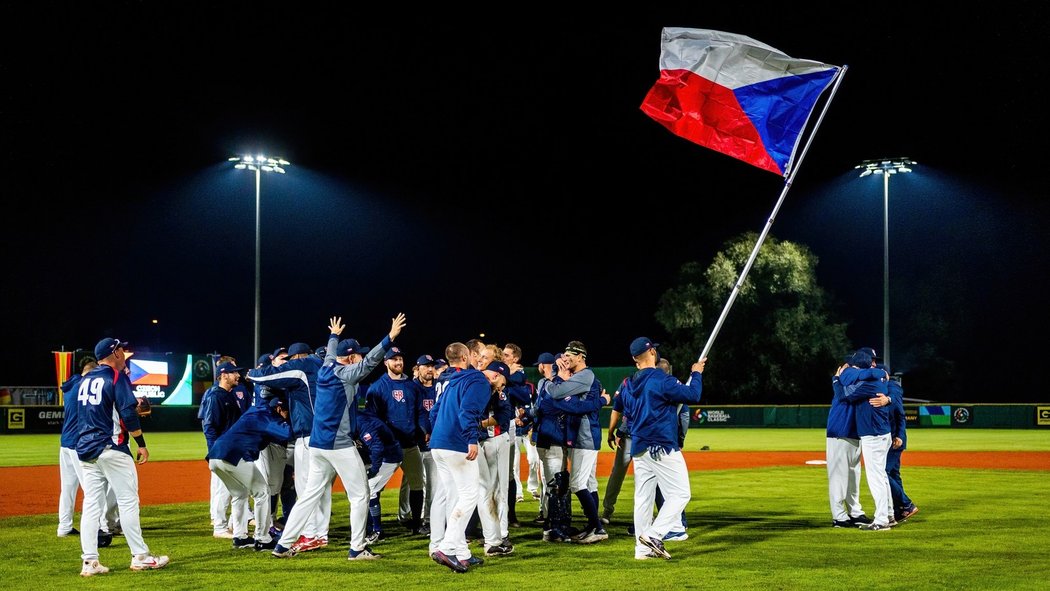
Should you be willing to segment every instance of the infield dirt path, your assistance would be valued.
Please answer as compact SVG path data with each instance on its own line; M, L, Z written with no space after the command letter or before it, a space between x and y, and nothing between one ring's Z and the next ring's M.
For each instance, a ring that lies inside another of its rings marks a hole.
M156 461L139 466L140 497L142 504L160 504L208 501L210 477L206 461ZM56 513L60 483L58 466L38 466L34 467L0 468L0 479L5 492L0 498L0 517ZM903 457L905 466L946 467L1021 470L1050 470L1050 452L938 452L906 451ZM687 464L691 470L714 470L779 466L798 466L803 468L824 470L823 465L806 465L809 460L825 460L822 452L685 452ZM603 476L608 475L615 454L602 452L599 456L598 473ZM400 471L391 478L388 488L400 486ZM344 489L337 478L335 490L341 493Z

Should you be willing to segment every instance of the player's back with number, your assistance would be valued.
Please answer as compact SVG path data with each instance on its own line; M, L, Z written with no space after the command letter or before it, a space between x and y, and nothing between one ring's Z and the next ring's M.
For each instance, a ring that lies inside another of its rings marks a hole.
M139 429L135 407L137 402L132 392L132 386L127 375L109 365L100 365L82 378L77 391L77 415L79 426L79 437L75 448L81 461L89 461L97 458L107 446L131 455L128 443L128 432Z

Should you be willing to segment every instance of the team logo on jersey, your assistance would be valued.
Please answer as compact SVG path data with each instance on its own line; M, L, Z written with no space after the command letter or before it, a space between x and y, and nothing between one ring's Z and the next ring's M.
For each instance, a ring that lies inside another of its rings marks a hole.
M425 410L429 411L433 408L434 402L433 400L429 399L424 399L423 402L423 406Z
M501 401L505 401L508 399L506 393L503 391L502 390L499 394L499 398Z
M398 402L403 402L404 400L404 394L403 390L393 390L392 395L393 399Z
M372 438L371 434L366 432L362 436L362 440L367 443L372 439Z

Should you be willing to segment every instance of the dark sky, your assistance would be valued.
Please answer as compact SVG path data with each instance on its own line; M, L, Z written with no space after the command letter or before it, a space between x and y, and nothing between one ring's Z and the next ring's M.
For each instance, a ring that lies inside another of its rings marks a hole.
M328 316L343 315L350 335L374 344L399 310L409 315L401 346L412 356L484 333L492 340L522 344L527 362L576 338L590 346L592 366L627 365L627 344L635 335L663 336L652 314L683 262L709 262L723 241L763 227L784 185L780 177L680 139L644 115L638 107L656 77L663 26L717 29L751 36L790 55L849 67L771 231L773 236L805 243L820 259L819 280L838 299L854 345L882 345L882 184L877 178L858 179L853 167L863 159L908 155L920 165L890 183L891 321L895 355L905 367L927 339L906 324L922 312L939 312L954 345L951 361L979 382L993 374L1004 399L1034 399L1015 362L1041 346L1050 328L1044 294L1048 277L1046 173L1048 8L1037 2L1006 3L978 12L864 6L792 12L782 3L715 10L710 3L664 3L611 15L566 16L530 4L473 14L346 8L340 3L238 4L244 11L187 3L104 2L83 6L4 7L2 120L5 265L0 273L0 385L45 385L54 381L50 350L91 348L103 336L126 338L138 351L221 352L251 361L254 294L254 175L231 169L227 157L257 151L291 160L288 174L262 177L262 350L297 341L324 344Z

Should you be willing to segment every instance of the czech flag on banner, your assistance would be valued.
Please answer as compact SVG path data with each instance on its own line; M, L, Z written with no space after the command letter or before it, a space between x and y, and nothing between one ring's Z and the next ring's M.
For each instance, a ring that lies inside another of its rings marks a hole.
M659 78L641 104L642 111L680 137L783 176L790 172L800 138L818 99L840 71L840 67L807 60L794 59L774 48L742 35L711 30L680 28L663 28Z

